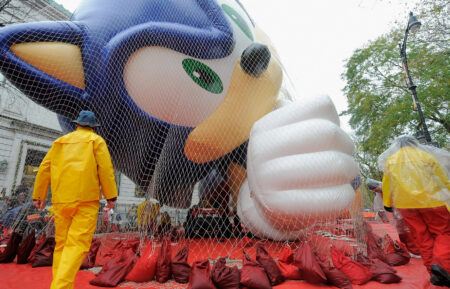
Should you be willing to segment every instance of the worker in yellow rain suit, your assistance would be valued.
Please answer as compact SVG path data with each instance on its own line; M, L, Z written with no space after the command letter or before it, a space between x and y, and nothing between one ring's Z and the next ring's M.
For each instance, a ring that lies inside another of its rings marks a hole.
M159 212L160 207L159 203L154 202L150 200L146 200L140 204L137 209L137 222L140 233L145 235L150 229L153 235L156 233L156 221L160 211Z
M410 136L399 136L387 151L379 157L379 164L384 172L382 186L384 207L388 210L395 206L414 235L415 242L418 247L424 264L431 276L430 280L434 285L443 286L450 286L450 215L448 204L450 197L450 183L446 171L437 158L433 155L437 150L425 145L421 145L416 139Z
M77 130L61 137L54 142L41 164L35 182L33 195L34 205L41 211L44 207L49 185L51 185L53 207L55 214L55 223L56 229L55 238L56 244L53 259L53 280L50 289L73 289L75 277L89 249L96 226L99 207L100 191L101 185L103 194L107 201L107 206L113 208L117 198L117 189L114 177L114 172L108 148L103 138L94 133L93 129L98 126L94 113L90 111L81 111L77 120Z

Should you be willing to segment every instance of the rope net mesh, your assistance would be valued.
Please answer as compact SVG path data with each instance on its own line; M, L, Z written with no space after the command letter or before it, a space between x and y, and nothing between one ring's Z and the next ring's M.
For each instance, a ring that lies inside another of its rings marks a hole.
M255 128L255 122L291 105L296 95L273 44L251 19L239 1L229 0L205 1L133 1L92 0L83 2L68 22L34 22L7 27L0 31L2 50L0 70L7 79L3 90L34 103L32 108L38 112L33 126L23 125L23 142L16 171L8 182L12 182L9 207L3 226L25 232L32 230L50 235L55 234L51 216L51 190L45 212L36 212L31 205L31 194L37 169L53 139L39 124L39 117L49 114L47 109L57 114L61 135L76 129L72 122L81 110L93 110L101 126L95 130L107 143L116 172L120 196L113 213L100 207L95 238L100 238L105 246L119 240L141 239L141 247L153 242L156 249L167 235L172 241L172 251L176 252L188 244L190 248L189 261L227 256L229 263L240 263L244 247L254 257L254 244L262 241L275 259L286 244L296 247L299 242L308 241L315 251L326 254L333 243L347 244L353 254L364 249L361 209L361 199L354 201L355 193L349 182L357 175L333 155L322 154L322 151L339 151L332 147L334 140L315 143L324 134L320 123L304 123L310 119L322 118L331 124L338 116L325 113L317 115L284 111ZM129 179L134 195L124 197L122 179ZM327 200L320 189L334 187ZM307 132L309 140L295 140ZM301 121L299 130L288 130ZM295 121L282 119L291 113ZM162 287L178 286L167 283ZM282 132L271 135L277 129Z

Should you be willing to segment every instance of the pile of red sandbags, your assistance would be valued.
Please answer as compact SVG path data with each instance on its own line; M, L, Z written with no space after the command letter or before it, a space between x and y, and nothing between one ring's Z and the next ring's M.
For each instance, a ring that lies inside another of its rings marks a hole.
M140 240L138 239L132 239L130 240L122 240L113 245L113 249L106 252L103 256L104 260L101 260L101 262L108 260L96 277L90 281L91 285L106 287L114 287L124 280L125 278L130 272L136 263L137 259L137 252ZM96 256L96 263L98 259Z
M189 289L202 288L235 289L242 287L264 289L283 283L285 279L302 280L312 284L329 284L346 289L352 288L352 284L362 285L371 280L382 283L396 283L401 281L395 270L382 260L377 259L379 255L386 257L385 251L392 253L397 253L400 247L394 241L389 250L377 246L382 242L371 236L368 242L369 257L359 255L357 260L353 260L335 247L331 247L329 257L317 256L308 242L300 243L294 252L289 246L285 246L276 262L270 255L261 242L256 243L256 258L252 259L244 249L243 264L242 269L226 266L226 258L219 258L211 268L209 259L195 261L191 266L188 262L189 246L185 246L172 258L171 240L167 237L164 238L159 249L151 242L139 257L135 247L128 242L119 241L103 252L103 259L109 258L99 275L90 283L99 286L112 286L124 280L139 282L146 282L154 280L161 283L166 283L171 278L180 283L188 283ZM118 249L121 253L120 257L116 257ZM385 243L390 244L389 238Z
M17 253L17 264L24 264L28 263L28 258L36 243L35 232L36 231L32 230L31 231L22 241L19 245Z
M8 263L13 262L14 258L15 258L20 244L22 239L22 234L19 233L15 231L13 231L10 236L7 242L5 250L0 254L0 263Z

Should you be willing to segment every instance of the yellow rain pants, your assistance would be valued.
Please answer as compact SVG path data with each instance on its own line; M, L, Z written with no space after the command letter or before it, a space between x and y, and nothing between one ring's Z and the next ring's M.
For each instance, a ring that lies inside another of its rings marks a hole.
M56 244L53 257L53 280L51 285L51 289L73 289L74 285L75 277L87 253L90 249L91 243L96 226L99 207L99 201L93 201L89 202L82 202L60 203L53 205L55 213L55 227L56 231L55 238Z

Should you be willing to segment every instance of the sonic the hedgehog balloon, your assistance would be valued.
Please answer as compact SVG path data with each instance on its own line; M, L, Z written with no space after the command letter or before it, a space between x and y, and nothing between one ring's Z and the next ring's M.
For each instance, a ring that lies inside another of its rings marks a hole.
M97 131L108 143L115 167L163 203L170 206L187 207L191 201L193 185L214 169L221 173L239 194L237 209L243 223L257 235L274 239L294 239L296 233L311 221L338 213L352 204L354 193L349 183L357 174L357 167L351 157L353 143L339 127L339 119L329 97L306 99L283 106L280 91L283 74L275 52L268 39L255 25L237 0L132 0L85 0L75 12L70 21L26 23L0 29L0 69L5 76L31 99L57 113L62 129L67 132L75 129L70 122L83 109L94 110L101 124Z

